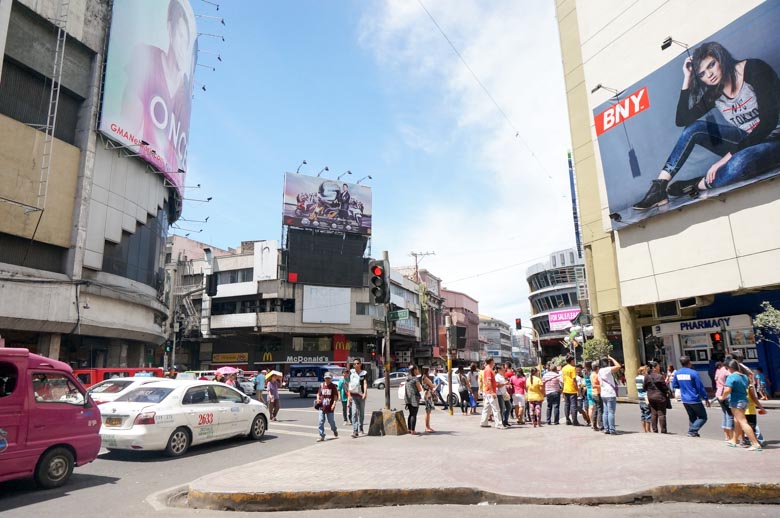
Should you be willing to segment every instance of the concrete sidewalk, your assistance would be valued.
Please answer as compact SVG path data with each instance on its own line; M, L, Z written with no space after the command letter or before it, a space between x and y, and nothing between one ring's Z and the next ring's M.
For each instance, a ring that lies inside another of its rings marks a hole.
M589 427L549 426L535 429L528 425L502 430L479 428L479 417L450 416L438 410L433 421L435 434L350 438L346 429L339 439L331 439L294 452L208 475L190 483L186 503L193 508L267 511L434 503L473 504L481 502L543 504L609 504L660 501L780 503L780 450L773 446L761 452L730 448L721 441L683 436L625 432L613 437L592 431Z

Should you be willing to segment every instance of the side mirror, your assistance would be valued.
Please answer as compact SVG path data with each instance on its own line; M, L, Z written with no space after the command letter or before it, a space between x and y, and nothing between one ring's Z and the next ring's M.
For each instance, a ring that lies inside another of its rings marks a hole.
M243 403L246 404L250 403L251 399L249 396L244 395L243 398Z

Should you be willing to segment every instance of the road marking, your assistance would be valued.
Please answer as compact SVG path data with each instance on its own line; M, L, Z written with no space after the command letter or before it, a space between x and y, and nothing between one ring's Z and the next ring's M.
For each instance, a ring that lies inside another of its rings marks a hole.
M315 429L315 430L319 427L315 425L304 425L288 423L279 422L277 421L278 422L274 422L273 426L287 426L304 428L311 429Z
M309 433L293 431L285 430L281 430L274 428L269 428L267 433L271 435L289 435L305 437L317 437L319 433Z
M310 409L300 409L286 408L281 411L286 412L298 412L315 413L319 413L319 411L318 410Z

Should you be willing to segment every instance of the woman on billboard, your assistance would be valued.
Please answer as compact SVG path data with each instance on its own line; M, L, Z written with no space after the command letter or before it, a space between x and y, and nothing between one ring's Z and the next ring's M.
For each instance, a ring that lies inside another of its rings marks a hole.
M780 83L776 72L765 62L759 59L735 60L728 50L716 42L708 42L699 47L685 61L683 67L684 78L676 113L676 125L684 128L666 163L644 198L632 207L637 210L645 210L666 204L669 196L677 197L727 185L735 181L748 179L780 165ZM697 144L722 157L709 167L705 175L668 184L682 167ZM716 117L712 109L717 110L723 117Z
M161 170L167 172L174 172L185 167L190 114L194 61L193 56L195 28L191 10L185 0L170 0L167 10L167 50L150 44L143 44L136 47L128 66L128 80L123 97L123 115L133 120L129 127L138 129L137 135L149 146L142 146L141 153Z

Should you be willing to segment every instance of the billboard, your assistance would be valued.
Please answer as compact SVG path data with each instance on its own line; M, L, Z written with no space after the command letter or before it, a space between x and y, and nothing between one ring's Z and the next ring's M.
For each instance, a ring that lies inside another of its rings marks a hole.
M765 2L704 40L686 49L675 44L665 52L682 51L673 60L594 109L594 120L600 151L612 228L616 229L711 198L777 175L780 170L780 79L780 39L775 36L780 21L780 2ZM660 45L661 41L651 41L648 45Z
M163 174L181 193L184 182L189 134L193 79L197 50L197 32L194 14L188 0L114 0L104 82L102 111L98 131L140 156Z
M552 311L548 314L548 318L550 327L550 331L554 331L567 329L572 326L572 321L580 315L580 309L570 309L566 310Z
M371 189L366 186L329 179L314 177L293 173L285 173L285 179L283 209L283 224L287 226L371 235Z

